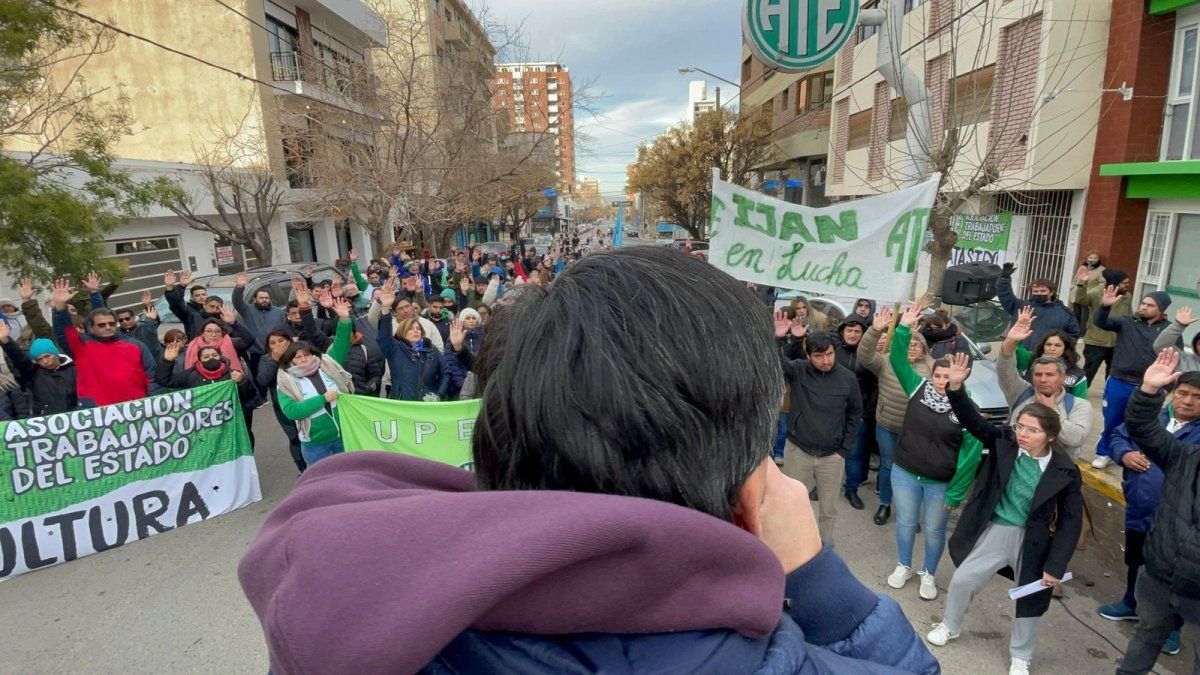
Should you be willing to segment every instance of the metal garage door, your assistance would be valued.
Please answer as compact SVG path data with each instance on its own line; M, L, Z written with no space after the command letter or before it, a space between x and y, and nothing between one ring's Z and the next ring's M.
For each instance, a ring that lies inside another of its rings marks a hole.
M181 271L184 266L179 248L179 238L175 236L163 236L153 238L113 240L106 243L105 258L126 260L130 268L127 278L109 299L108 304L111 308L116 309L139 306L142 291L150 290L156 300L163 292L163 276L167 270Z

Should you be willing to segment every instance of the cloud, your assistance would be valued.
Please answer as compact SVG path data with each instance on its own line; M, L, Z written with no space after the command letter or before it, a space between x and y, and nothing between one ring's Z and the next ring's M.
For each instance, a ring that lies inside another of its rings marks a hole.
M591 137L591 156L579 151L576 173L600 178L605 193L620 194L624 185L626 164L632 162L639 139L651 138L682 119L686 109L688 81L704 76L678 74L680 66L697 66L736 81L740 68L741 33L738 3L725 0L560 0L551 4L541 0L489 0L486 10L491 18L512 27L522 23L522 34L529 47L527 59L559 61L569 68L576 88L594 81L594 94L605 94L597 105L599 118L577 111L575 123L578 132Z

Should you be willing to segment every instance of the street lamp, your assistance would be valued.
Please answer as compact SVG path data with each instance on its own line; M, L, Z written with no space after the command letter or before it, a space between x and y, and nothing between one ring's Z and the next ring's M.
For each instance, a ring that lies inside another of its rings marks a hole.
M740 89L740 85L737 83L706 70L694 66L678 67L679 74L686 74L696 72L702 73Z

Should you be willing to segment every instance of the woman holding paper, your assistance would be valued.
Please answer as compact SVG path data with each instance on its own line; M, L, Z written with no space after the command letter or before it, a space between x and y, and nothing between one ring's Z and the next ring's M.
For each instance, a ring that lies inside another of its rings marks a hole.
M950 555L958 567L949 585L943 621L927 637L937 647L959 637L970 600L997 572L1022 585L1040 581L1046 590L1017 599L1010 645L1011 675L1028 673L1037 640L1039 619L1049 606L1052 588L1064 577L1081 530L1083 503L1080 474L1071 458L1055 444L1062 425L1056 411L1037 403L1027 406L1009 427L1001 431L988 424L962 387L970 371L968 355L957 354L950 369L947 395L952 408L966 430L988 449L973 491L949 543Z

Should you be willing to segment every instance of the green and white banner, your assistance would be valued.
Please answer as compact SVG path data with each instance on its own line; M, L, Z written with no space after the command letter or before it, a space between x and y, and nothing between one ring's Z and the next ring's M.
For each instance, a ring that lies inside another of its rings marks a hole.
M939 176L935 175L924 183L897 191L815 209L786 202L714 178L709 262L740 280L823 295L870 298L881 301L903 301L909 297L922 242L936 194Z
M96 408L0 423L0 580L95 553L228 512L261 499L256 468L234 382L222 383Z
M999 214L958 214L953 218L951 226L958 236L949 265L955 265L976 262L988 263L1002 266L1005 261L1012 225L1012 213L1001 213Z
M481 405L480 399L435 403L400 401L353 395L339 395L337 407L345 451L379 450L400 453L432 460L467 469L472 469L471 438Z

